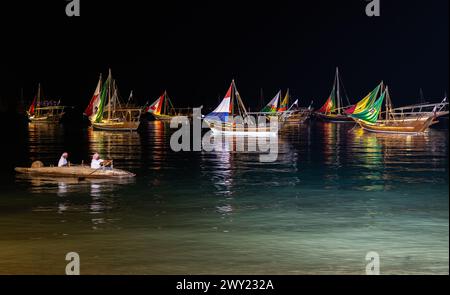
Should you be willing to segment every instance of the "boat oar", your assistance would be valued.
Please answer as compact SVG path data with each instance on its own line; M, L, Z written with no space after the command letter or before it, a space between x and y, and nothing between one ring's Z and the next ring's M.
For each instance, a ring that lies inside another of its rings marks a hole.
M92 175L94 173L98 170L104 167L100 167L94 170L94 171L87 175L88 176ZM78 177L78 181L84 181L86 177L87 176L81 176L83 177Z
M85 181L83 180L87 179L85 178L90 176L99 170L100 169L104 168L106 166L111 164L112 163L112 159L111 161L106 161L105 160L106 164L96 169L92 172L87 175L88 176L78 177L78 181Z

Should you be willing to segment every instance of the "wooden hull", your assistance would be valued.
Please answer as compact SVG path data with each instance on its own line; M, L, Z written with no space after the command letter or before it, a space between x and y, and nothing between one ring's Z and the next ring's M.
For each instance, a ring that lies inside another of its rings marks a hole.
M418 134L426 132L431 125L432 125L434 121L434 117L430 117L426 118L413 120L391 121L379 121L373 124L360 120L356 119L355 121L365 130L372 132L382 133L403 134Z
M177 116L168 115L166 115L160 114L162 115L157 115L152 113L153 117L157 120L164 121L169 121L175 117Z
M62 115L56 115L54 116L42 116L38 117L30 116L29 118L30 122L35 123L59 123L61 118L62 118Z
M133 177L136 175L125 170L117 169L109 169L105 168L97 169L93 169L87 166L73 166L69 167L42 167L34 168L16 167L15 172L38 176L71 177L80 178L78 177L87 178L124 178Z
M270 126L264 127L259 127L261 128L256 127L240 125L234 125L223 123L215 122L211 122L206 120L207 124L214 134L232 135L237 136L254 136L258 137L278 136L278 128L275 130L271 129Z
M285 118L282 122L288 124L301 124L308 120L311 114L308 112L304 112L306 113L296 113Z
M315 112L314 115L316 118L326 122L339 123L352 123L354 122L353 119L345 115L335 114L326 114Z
M110 131L133 131L137 130L140 124L140 121L128 122L116 122L112 121L108 122L109 121L102 121L104 122L96 123L97 122L92 123L93 127L97 130Z

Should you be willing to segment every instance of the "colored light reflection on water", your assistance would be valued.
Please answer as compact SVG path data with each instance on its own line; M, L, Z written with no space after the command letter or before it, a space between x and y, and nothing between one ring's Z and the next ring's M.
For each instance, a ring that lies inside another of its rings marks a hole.
M0 273L35 274L64 274L65 254L74 250L81 255L81 273L88 274L365 274L365 254L370 251L379 252L381 260L381 274L448 274L448 130L432 130L429 134L417 136L369 134L350 124L311 123L288 128L279 136L278 159L272 163L258 162L258 152L238 153L227 148L211 152L172 152L169 142L172 131L168 125L160 122L147 122L140 133L115 133L89 130L67 131L58 126L32 124L9 160L12 165L28 165L36 159L55 166L62 151L69 151L73 163L88 162L91 154L96 151L106 158L114 159L114 166L137 173L136 179L123 181L34 178L15 176L10 169L5 169L0 200Z

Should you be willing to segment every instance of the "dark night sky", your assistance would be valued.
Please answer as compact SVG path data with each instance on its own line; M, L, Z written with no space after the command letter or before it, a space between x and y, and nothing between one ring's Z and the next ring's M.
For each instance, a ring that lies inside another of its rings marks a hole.
M237 85L245 102L252 106L258 105L261 86L267 101L280 89L290 88L294 98L300 98L303 106L313 99L317 108L330 92L335 67L339 66L346 89L352 101L358 100L382 80L389 84L394 104L398 105L417 102L420 86L432 101L440 100L448 89L449 71L449 39L448 0L421 1L381 0L381 17L370 18L365 15L366 0L326 1L272 1L264 5L258 1L224 1L167 1L151 4L158 1L107 1L81 0L81 18L66 18L64 0L48 1L18 1L14 4L0 4L1 17L0 96L4 99L17 99L23 86L26 100L31 100L38 82L42 83L46 96L61 97L66 104L84 105L88 103L97 82L99 72L106 74L108 67L112 69L123 97L127 97L131 88L142 103L155 98L166 88L177 107L199 105L211 108L217 104L218 96L224 94L232 78L236 79Z

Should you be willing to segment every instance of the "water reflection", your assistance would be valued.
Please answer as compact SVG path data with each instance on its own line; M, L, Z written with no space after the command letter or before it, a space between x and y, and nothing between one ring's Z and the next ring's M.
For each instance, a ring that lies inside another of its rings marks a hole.
M44 177L30 176L18 174L16 177L16 183L20 186L27 186L32 194L36 196L56 196L61 200L53 207L48 205L44 206L39 205L31 209L36 212L45 211L54 211L60 214L71 212L88 212L92 214L96 214L104 212L115 207L115 203L114 194L122 188L135 183L135 179L131 178L117 179L88 179L80 181L76 178L64 177ZM77 198L72 197L79 196L86 205L80 205ZM85 202L86 198L90 198L90 201Z
M348 157L352 157L355 162L355 166L367 169L367 173L363 173L361 177L376 180L383 180L388 183L401 181L410 182L433 182L433 178L429 177L428 172L438 172L439 168L443 172L441 160L441 155L446 152L447 148L445 144L445 135L440 131L433 130L429 133L418 135L405 135L385 134L366 132L359 127L349 135L353 142L351 146L347 149Z
M139 167L139 161L142 150L141 145L140 133L136 132L119 132L99 131L89 128L88 131L89 148L91 156L95 152L99 153L103 159L114 159L114 165L120 165L121 168L126 169L131 169Z
M26 161L38 159L51 164L59 158L61 150L68 149L73 162L87 161L94 149L116 160L115 167L127 169L137 174L136 178L122 181L64 179L12 177L14 190L3 192L0 202L0 232L2 236L0 273L62 273L64 268L60 258L69 250L77 249L85 255L84 273L133 273L137 274L230 273L330 274L343 273L358 274L364 272L361 260L368 249L383 249L383 273L448 273L448 144L448 131L433 131L423 137L396 137L362 132L349 124L310 123L288 128L278 137L278 156L276 162L264 163L259 161L260 151L235 152L238 142L216 143L220 148L209 152L172 152L169 142L172 131L165 122L144 122L139 133L116 133L88 130L70 134L56 127L51 130L30 126L30 151L18 156Z

